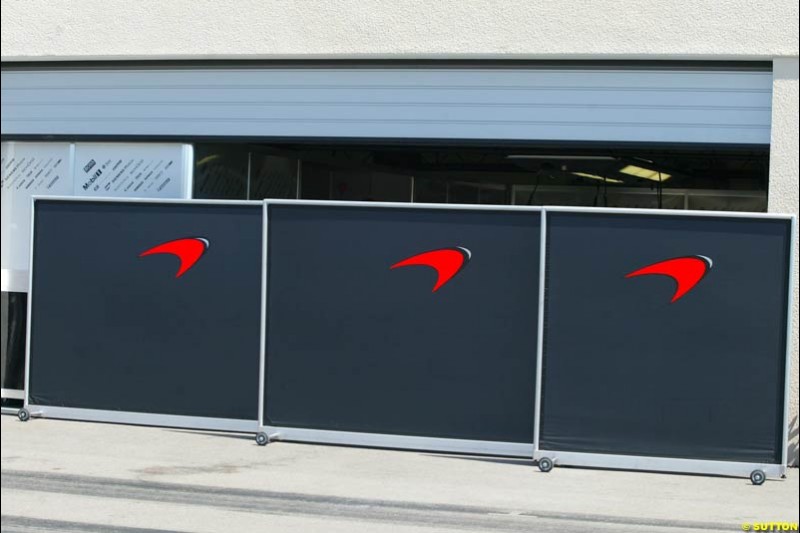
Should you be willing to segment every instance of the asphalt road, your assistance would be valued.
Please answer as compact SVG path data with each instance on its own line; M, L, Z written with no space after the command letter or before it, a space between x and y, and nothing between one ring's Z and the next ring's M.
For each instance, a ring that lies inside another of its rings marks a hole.
M798 521L798 473L795 468L787 480L772 480L758 488L743 479L563 468L544 475L524 460L283 443L274 443L264 448L255 445L250 436L36 419L24 425L11 416L2 416L2 532L50 531L191 532L229 531L394 532L463 531L618 532L741 531L743 522Z

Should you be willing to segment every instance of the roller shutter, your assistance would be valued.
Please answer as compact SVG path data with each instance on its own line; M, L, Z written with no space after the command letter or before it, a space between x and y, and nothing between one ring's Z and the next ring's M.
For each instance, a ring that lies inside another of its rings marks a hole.
M2 74L2 133L6 136L39 135L65 135L217 137L341 138L572 141L743 144L769 144L770 133L772 73L767 71L703 69L669 70L665 69L377 68L174 68L122 69L4 70Z

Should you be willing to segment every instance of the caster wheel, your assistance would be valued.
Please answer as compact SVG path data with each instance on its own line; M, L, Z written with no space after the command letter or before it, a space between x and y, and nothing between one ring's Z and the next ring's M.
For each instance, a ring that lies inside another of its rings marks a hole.
M258 434L257 432L255 439L256 443L260 446L266 446L269 442L269 438L267 434L263 432L259 432Z
M27 409L23 408L21 408L18 412L17 414L18 418L21 422L26 422L30 420L30 413Z
M756 486L761 485L766 481L766 474L761 470L755 470L751 472L750 477L751 482Z
M554 467L554 463L552 459L545 457L538 460L538 467L540 471L546 473L551 471Z

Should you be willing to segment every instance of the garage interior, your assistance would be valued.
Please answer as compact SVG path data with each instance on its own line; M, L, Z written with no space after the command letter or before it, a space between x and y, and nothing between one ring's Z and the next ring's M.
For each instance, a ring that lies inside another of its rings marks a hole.
M331 200L510 205L556 205L767 212L769 147L642 148L470 146L429 145L275 144L195 144L194 198L231 199L293 198Z

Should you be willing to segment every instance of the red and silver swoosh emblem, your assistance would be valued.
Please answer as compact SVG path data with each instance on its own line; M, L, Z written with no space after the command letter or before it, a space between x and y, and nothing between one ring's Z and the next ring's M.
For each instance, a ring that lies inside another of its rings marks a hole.
M195 265L199 259L203 256L209 247L209 240L199 237L192 238L183 238L165 242L147 250L139 254L139 257L143 257L156 254L170 254L176 256L180 261L180 266L174 278L179 278Z
M424 252L407 258L392 265L389 269L412 266L426 266L434 269L437 273L437 280L431 292L436 292L447 283L464 268L471 258L472 254L470 250L466 248L458 246L458 247L445 248Z
M646 275L661 275L671 277L676 283L676 287L670 303L674 303L688 293L703 279L713 266L713 261L708 257L700 255L694 255L669 259L646 266L629 273L624 277L631 278Z

